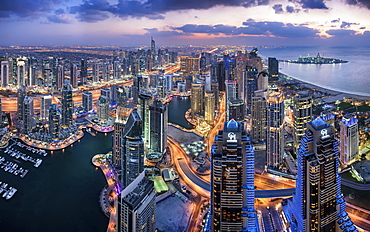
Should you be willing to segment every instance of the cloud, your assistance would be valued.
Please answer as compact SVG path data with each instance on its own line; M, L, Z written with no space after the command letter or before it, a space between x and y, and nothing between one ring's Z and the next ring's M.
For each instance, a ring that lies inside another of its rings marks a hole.
M348 36L353 35L357 32L355 30L341 29L334 29L330 30L327 30L326 33L330 35L339 36Z
M346 0L346 3L350 5L357 5L361 7L365 7L369 9L370 9L370 1L368 0Z
M64 9L60 8L56 10L55 9L55 14L58 15L64 14L65 13Z
M242 35L271 36L288 38L311 37L318 37L317 33L320 31L304 26L296 26L292 24L286 24L279 22L271 22L267 21L257 22L252 19L249 19L245 22L244 22L242 27L238 27L218 24L213 26L211 25L202 25L188 24L178 27L171 28L186 33L201 33L215 35L223 34L228 35Z
M287 7L286 5L286 12L291 13L298 13L300 10L301 9L295 8L292 6L288 5Z
M325 3L325 0L288 0L291 2L298 4L300 4L302 8L307 9L328 9L328 8Z
M343 21L342 20L342 25L341 23L340 28L350 28L351 25L360 25L357 23L351 23Z
M282 7L282 4L276 4L271 7L275 10L275 14L279 14L284 13L284 11Z
M174 31L160 31L156 28L143 28L148 32L144 34L147 35L149 35L157 37L164 37L181 36L186 35L188 34L180 32Z
M340 22L340 18L334 20L332 20L331 23L339 23Z
M48 1L34 0L1 0L0 5L0 18L6 18L14 16L22 18L38 18L45 15L45 14L50 12L53 11L56 5L62 2L62 0L52 0Z
M362 29L366 29L366 27L360 27L359 29L364 30Z
M49 22L65 24L71 24L73 22L72 18L67 15L63 14L58 14L56 15L52 15L47 17L47 18Z
M188 0L184 1L172 0L133 0L129 1L125 0L118 0L118 4L110 4L108 0L84 0L83 4L71 7L71 13L79 15L77 17L80 21L93 22L106 19L110 13L124 19L131 17L137 18L146 17L152 19L163 19L166 12L182 10L203 9L209 9L216 6L237 6L250 7L260 5L267 5L270 0L230 0L226 1L222 0L205 0L201 1L197 0Z

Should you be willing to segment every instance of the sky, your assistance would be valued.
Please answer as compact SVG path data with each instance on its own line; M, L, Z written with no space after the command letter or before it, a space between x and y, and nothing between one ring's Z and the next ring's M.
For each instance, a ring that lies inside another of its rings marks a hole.
M252 46L285 46L289 45L300 46L350 46L354 45L365 46L370 46L370 0L48 0L0 0L0 46L19 45L27 46L42 45L81 45L104 46L149 45L151 35L158 45L229 45Z

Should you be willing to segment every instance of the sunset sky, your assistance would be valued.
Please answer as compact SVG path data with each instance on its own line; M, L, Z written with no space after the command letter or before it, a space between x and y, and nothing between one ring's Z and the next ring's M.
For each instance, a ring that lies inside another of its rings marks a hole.
M370 46L370 0L364 0L202 0L88 0L0 0L0 45L148 45L152 35L159 45L179 45L188 44L203 45L208 44L243 45L311 45L350 46L355 45Z

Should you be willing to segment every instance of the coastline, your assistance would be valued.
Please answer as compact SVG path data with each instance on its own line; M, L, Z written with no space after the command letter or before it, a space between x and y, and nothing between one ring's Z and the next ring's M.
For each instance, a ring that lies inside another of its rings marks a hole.
M316 89L321 92L334 96L339 100L343 100L344 98L348 99L349 98L353 98L359 100L370 100L370 91L368 95L359 93L341 91L341 90L334 89L313 84L304 80L279 72L279 78L282 78L288 81L289 81L287 78L291 79L308 88L315 89Z

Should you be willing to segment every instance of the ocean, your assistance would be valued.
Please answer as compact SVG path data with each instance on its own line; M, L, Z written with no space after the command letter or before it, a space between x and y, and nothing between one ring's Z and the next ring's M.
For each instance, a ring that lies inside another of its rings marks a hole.
M265 48L259 48L259 54L262 58L273 57L277 58L279 60L296 60L300 56L315 56L320 52L320 56L328 58L335 58L349 61L348 63L334 64L299 64L279 62L279 71L296 79L312 84L329 89L359 95L370 96L370 67L369 63L370 53L370 46L364 47L327 47L305 46L303 47L287 47Z

